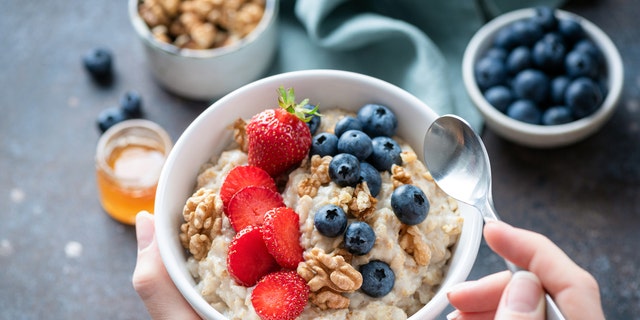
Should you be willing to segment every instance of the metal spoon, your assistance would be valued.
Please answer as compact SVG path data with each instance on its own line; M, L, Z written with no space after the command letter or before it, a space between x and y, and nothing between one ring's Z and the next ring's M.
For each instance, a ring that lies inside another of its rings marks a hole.
M452 115L438 117L428 129L424 139L424 155L425 163L436 183L445 193L458 200L473 206L479 210L485 222L499 220L498 216L494 207L491 189L491 171L489 158L482 140L473 130L466 121L459 117ZM546 306L546 318L550 320L561 320L565 319L557 306L549 294L545 294ZM522 269L505 259L509 271L515 272Z

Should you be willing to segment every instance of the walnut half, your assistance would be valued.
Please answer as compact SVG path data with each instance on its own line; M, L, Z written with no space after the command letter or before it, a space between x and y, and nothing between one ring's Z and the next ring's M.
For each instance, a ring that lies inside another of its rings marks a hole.
M311 302L323 310L345 308L349 306L349 299L341 294L343 293L349 293L359 289L362 284L362 275L350 264L345 259L345 257L334 252L328 254L319 248L314 248L304 253L305 261L298 266L297 271L307 282L311 291Z
M181 231L179 236L182 244L192 254L196 260L200 260L206 257L210 248L212 241L212 237L221 232L222 223L222 202L211 189L203 188L199 188L187 201L183 209L183 217L185 222L181 226Z
M307 195L313 198L317 195L318 190L321 186L326 184L330 182L331 180L328 173L328 168L332 158L331 156L327 156L321 157L318 155L313 155L310 159L310 175L299 182L298 187L298 196L301 197Z
M412 255L416 263L421 266L425 266L429 265L431 258L431 251L429 247L425 242L423 238L423 233L418 227L414 226L402 225L400 230L399 241L400 246L407 254Z

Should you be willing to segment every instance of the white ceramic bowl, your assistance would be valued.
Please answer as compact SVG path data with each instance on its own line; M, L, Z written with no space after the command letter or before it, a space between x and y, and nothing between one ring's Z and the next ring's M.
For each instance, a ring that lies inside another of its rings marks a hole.
M297 97L305 97L325 108L338 107L354 111L366 103L377 102L388 106L396 112L399 124L399 135L415 148L418 155L422 154L423 137L428 127L437 116L431 109L418 99L401 89L386 82L366 76L348 72L324 70L313 70L281 74L257 81L241 88L220 99L201 114L185 131L175 144L164 166L157 190L155 207L157 238L162 257L169 274L186 299L202 317L209 319L225 319L222 315L209 305L194 288L195 283L186 267L186 255L178 236L182 219L182 209L187 198L193 193L198 169L215 154L220 153L231 141L231 131L227 126L239 117L247 118L269 107L273 107L276 100L276 91L279 86L294 87ZM450 266L441 289L433 299L411 319L437 318L448 304L446 293L447 288L466 279L474 263L481 239L482 223L479 212L461 203L460 208L465 220L461 236L454 251Z
M231 45L212 49L202 50L182 49L156 40L146 24L139 15L138 10L139 0L129 0L129 17L137 34L144 45L144 51L152 72L159 83L169 91L186 98L198 100L209 100L218 98L244 85L261 77L266 73L272 62L276 52L278 40L277 24L279 13L279 0L266 0L263 18L254 30L241 40Z
M623 71L622 60L616 47L607 35L594 24L579 16L562 10L556 10L556 16L560 19L572 18L579 22L588 35L601 50L603 54L607 71L606 83L608 92L602 104L596 112L589 116L566 124L549 126L528 124L511 118L493 107L486 100L476 83L473 69L475 64L489 48L497 32L506 26L518 20L529 18L535 14L535 9L529 8L509 12L495 18L478 30L469 43L464 54L462 68L463 81L470 98L483 116L488 127L504 138L526 146L544 148L565 146L586 138L600 129L614 112L621 94L623 83Z

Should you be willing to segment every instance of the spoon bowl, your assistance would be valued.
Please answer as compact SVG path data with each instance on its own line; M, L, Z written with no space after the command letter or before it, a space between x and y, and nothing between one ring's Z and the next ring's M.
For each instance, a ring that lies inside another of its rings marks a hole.
M480 138L463 119L452 115L445 115L437 119L429 128L424 138L424 156L425 162L434 179L442 190L452 197L475 207L481 211L484 219L497 219L492 203L491 190L491 172L489 159L485 147Z
M479 210L485 222L499 219L493 204L491 186L491 169L488 154L480 136L476 133L464 119L454 115L445 115L436 119L427 130L424 140L423 149L425 164L437 185L446 193L457 200L473 206ZM565 319L550 295L545 293L546 309L546 318L550 320L561 320ZM515 272L523 269L506 260L508 270Z

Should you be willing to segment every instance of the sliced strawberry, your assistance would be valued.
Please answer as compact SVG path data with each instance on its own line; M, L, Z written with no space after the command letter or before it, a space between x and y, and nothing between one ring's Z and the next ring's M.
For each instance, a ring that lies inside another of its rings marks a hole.
M260 278L280 268L275 260L268 251L264 243L261 233L261 228L258 226L248 226L235 235L229 247L227 259L227 268L231 276L240 284L249 287L255 285Z
M230 201L226 212L232 226L236 232L250 225L262 225L264 221L264 216L267 211L277 207L285 207L282 196L278 192L274 191L267 187L261 186L249 186L241 189L233 195Z
M309 296L309 288L305 280L294 271L280 271L269 274L262 278L253 290L251 298L252 304L257 314L264 320L292 320L296 318L301 314L305 307Z
M299 215L293 209L286 207L280 207L268 211L265 215L263 229L263 238L268 250L274 257L280 266L290 269L296 269L299 262L303 261L303 249L300 243L301 234L299 224Z
M225 211L227 209L229 201L237 191L247 186L264 186L277 192L277 188L275 182L267 172L260 168L254 166L246 165L236 167L231 170L226 177L220 189L220 197L223 203Z

